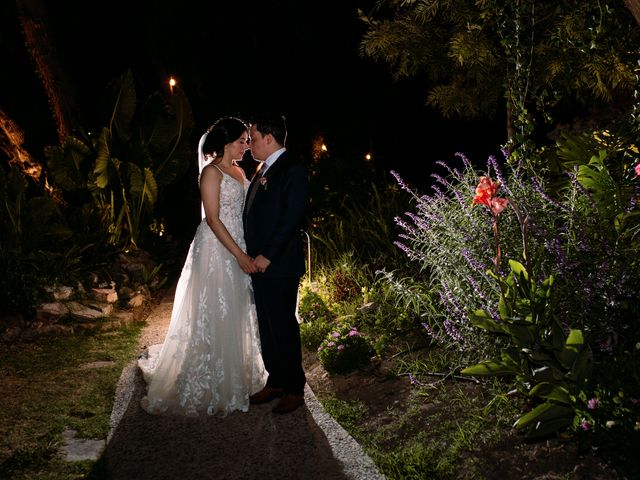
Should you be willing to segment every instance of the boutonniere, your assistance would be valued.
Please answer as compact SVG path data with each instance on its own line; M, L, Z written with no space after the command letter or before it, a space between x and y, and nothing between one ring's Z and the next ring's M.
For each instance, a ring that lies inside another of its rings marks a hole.
M263 176L258 180L260 185L266 190L267 188L267 177L265 176Z

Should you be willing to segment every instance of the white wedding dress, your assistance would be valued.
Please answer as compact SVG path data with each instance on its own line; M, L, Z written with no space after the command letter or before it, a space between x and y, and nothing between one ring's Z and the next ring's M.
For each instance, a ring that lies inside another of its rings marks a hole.
M203 219L198 227L176 288L171 320L164 343L150 347L148 358L137 361L148 386L147 393L140 404L148 413L190 416L221 414L225 415L233 410L247 411L249 407L249 396L262 388L266 381L266 374L261 356L256 313L251 286L250 276L244 273L233 256L220 242ZM242 218L243 205L248 182L245 178L244 186L228 174L223 173L220 191L220 219L239 246L245 251Z

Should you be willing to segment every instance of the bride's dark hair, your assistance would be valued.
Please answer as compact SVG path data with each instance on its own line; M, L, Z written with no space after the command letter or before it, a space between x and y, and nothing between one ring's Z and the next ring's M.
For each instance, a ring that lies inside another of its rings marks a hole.
M209 128L207 136L202 147L202 152L205 156L222 157L224 146L237 140L245 132L249 131L247 124L242 120L236 117L225 117L218 120Z

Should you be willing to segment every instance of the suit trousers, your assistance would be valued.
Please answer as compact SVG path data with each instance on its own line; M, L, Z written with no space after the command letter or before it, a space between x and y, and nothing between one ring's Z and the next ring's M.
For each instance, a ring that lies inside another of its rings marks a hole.
M299 281L299 277L265 277L261 274L253 274L252 279L259 326L262 356L268 375L267 385L276 388L283 388L287 394L303 395L306 380L302 365L301 343L299 325L295 314L296 310Z

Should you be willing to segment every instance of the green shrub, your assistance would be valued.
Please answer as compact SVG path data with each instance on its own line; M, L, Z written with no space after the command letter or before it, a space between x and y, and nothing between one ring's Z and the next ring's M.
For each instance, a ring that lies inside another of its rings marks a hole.
M369 338L354 327L344 324L331 332L322 342L318 349L318 356L321 363L327 372L332 373L347 373L353 370L364 366L368 363L373 351Z
M331 188L328 192L323 190L320 198L331 197L316 205L310 230L313 245L312 254L314 264L326 264L331 263L346 252L350 252L361 263L374 259L386 265L393 264L402 254L392 245L397 229L392 221L398 211L404 211L409 207L407 197L400 192L396 185L379 180L355 189L350 180L348 186L343 190L335 186L336 176L335 171L331 170ZM318 178L312 178L312 185L317 182Z
M301 288L299 297L298 308L298 314L302 321L300 328L301 341L303 346L308 349L314 351L318 348L322 341L329 333L333 327L333 319L335 316L327 306L322 296L307 284Z
M34 315L36 305L44 298L44 292L41 287L41 281L38 275L37 270L31 263L15 257L9 254L5 254L5 250L0 250L0 272L4 272L0 277L0 311L4 314L15 314L20 313L24 315L28 318Z
M309 285L306 285L300 289L298 305L298 314L302 319L304 323L310 323L322 319L327 320L333 317L333 314L327 306L325 301L321 295L312 289Z
M322 318L312 322L300 324L300 332L302 345L306 348L312 351L317 350L320 345L334 327L334 325L323 318Z

